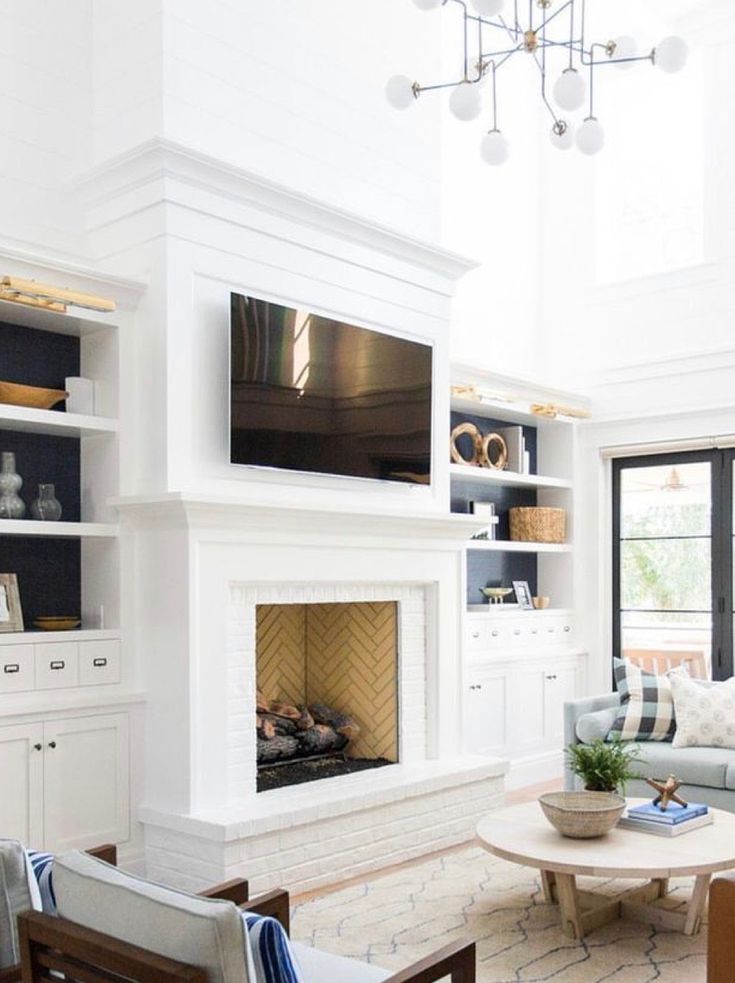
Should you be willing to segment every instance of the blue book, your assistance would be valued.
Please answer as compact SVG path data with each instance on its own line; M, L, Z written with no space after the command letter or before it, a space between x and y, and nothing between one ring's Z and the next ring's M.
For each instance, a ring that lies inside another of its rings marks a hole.
M629 808L627 814L628 816L652 822L675 825L708 813L708 805L699 803L690 803L685 807L672 802L666 810L661 810L659 806L655 806L651 801L642 805Z

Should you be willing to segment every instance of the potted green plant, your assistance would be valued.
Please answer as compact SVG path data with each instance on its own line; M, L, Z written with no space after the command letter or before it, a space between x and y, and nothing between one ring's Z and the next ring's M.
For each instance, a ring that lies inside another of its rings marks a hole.
M566 752L569 765L573 773L580 778L586 791L619 793L624 795L626 782L641 776L633 769L633 763L638 756L638 747L628 742L623 742L618 739L607 741L599 739L590 744L572 744L567 747Z

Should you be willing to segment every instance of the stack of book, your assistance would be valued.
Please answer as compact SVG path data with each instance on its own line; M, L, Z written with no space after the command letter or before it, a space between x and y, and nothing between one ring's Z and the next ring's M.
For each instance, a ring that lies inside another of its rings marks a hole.
M641 805L630 807L620 820L618 824L620 828L632 829L662 836L676 836L712 823L713 817L706 804L690 803L685 806L672 803L664 810L650 802Z

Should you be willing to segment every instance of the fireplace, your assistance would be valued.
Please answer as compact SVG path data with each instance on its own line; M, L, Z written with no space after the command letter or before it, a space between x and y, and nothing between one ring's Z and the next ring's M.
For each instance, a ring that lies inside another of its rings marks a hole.
M256 604L257 754L259 792L392 764L399 761L398 704L398 602L377 600L320 603Z

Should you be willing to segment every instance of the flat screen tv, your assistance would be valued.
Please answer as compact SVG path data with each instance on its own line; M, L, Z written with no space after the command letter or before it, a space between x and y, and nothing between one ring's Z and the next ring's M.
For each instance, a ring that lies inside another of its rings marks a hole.
M233 293L231 297L231 460L233 464L428 485L431 475L432 347L263 300Z

